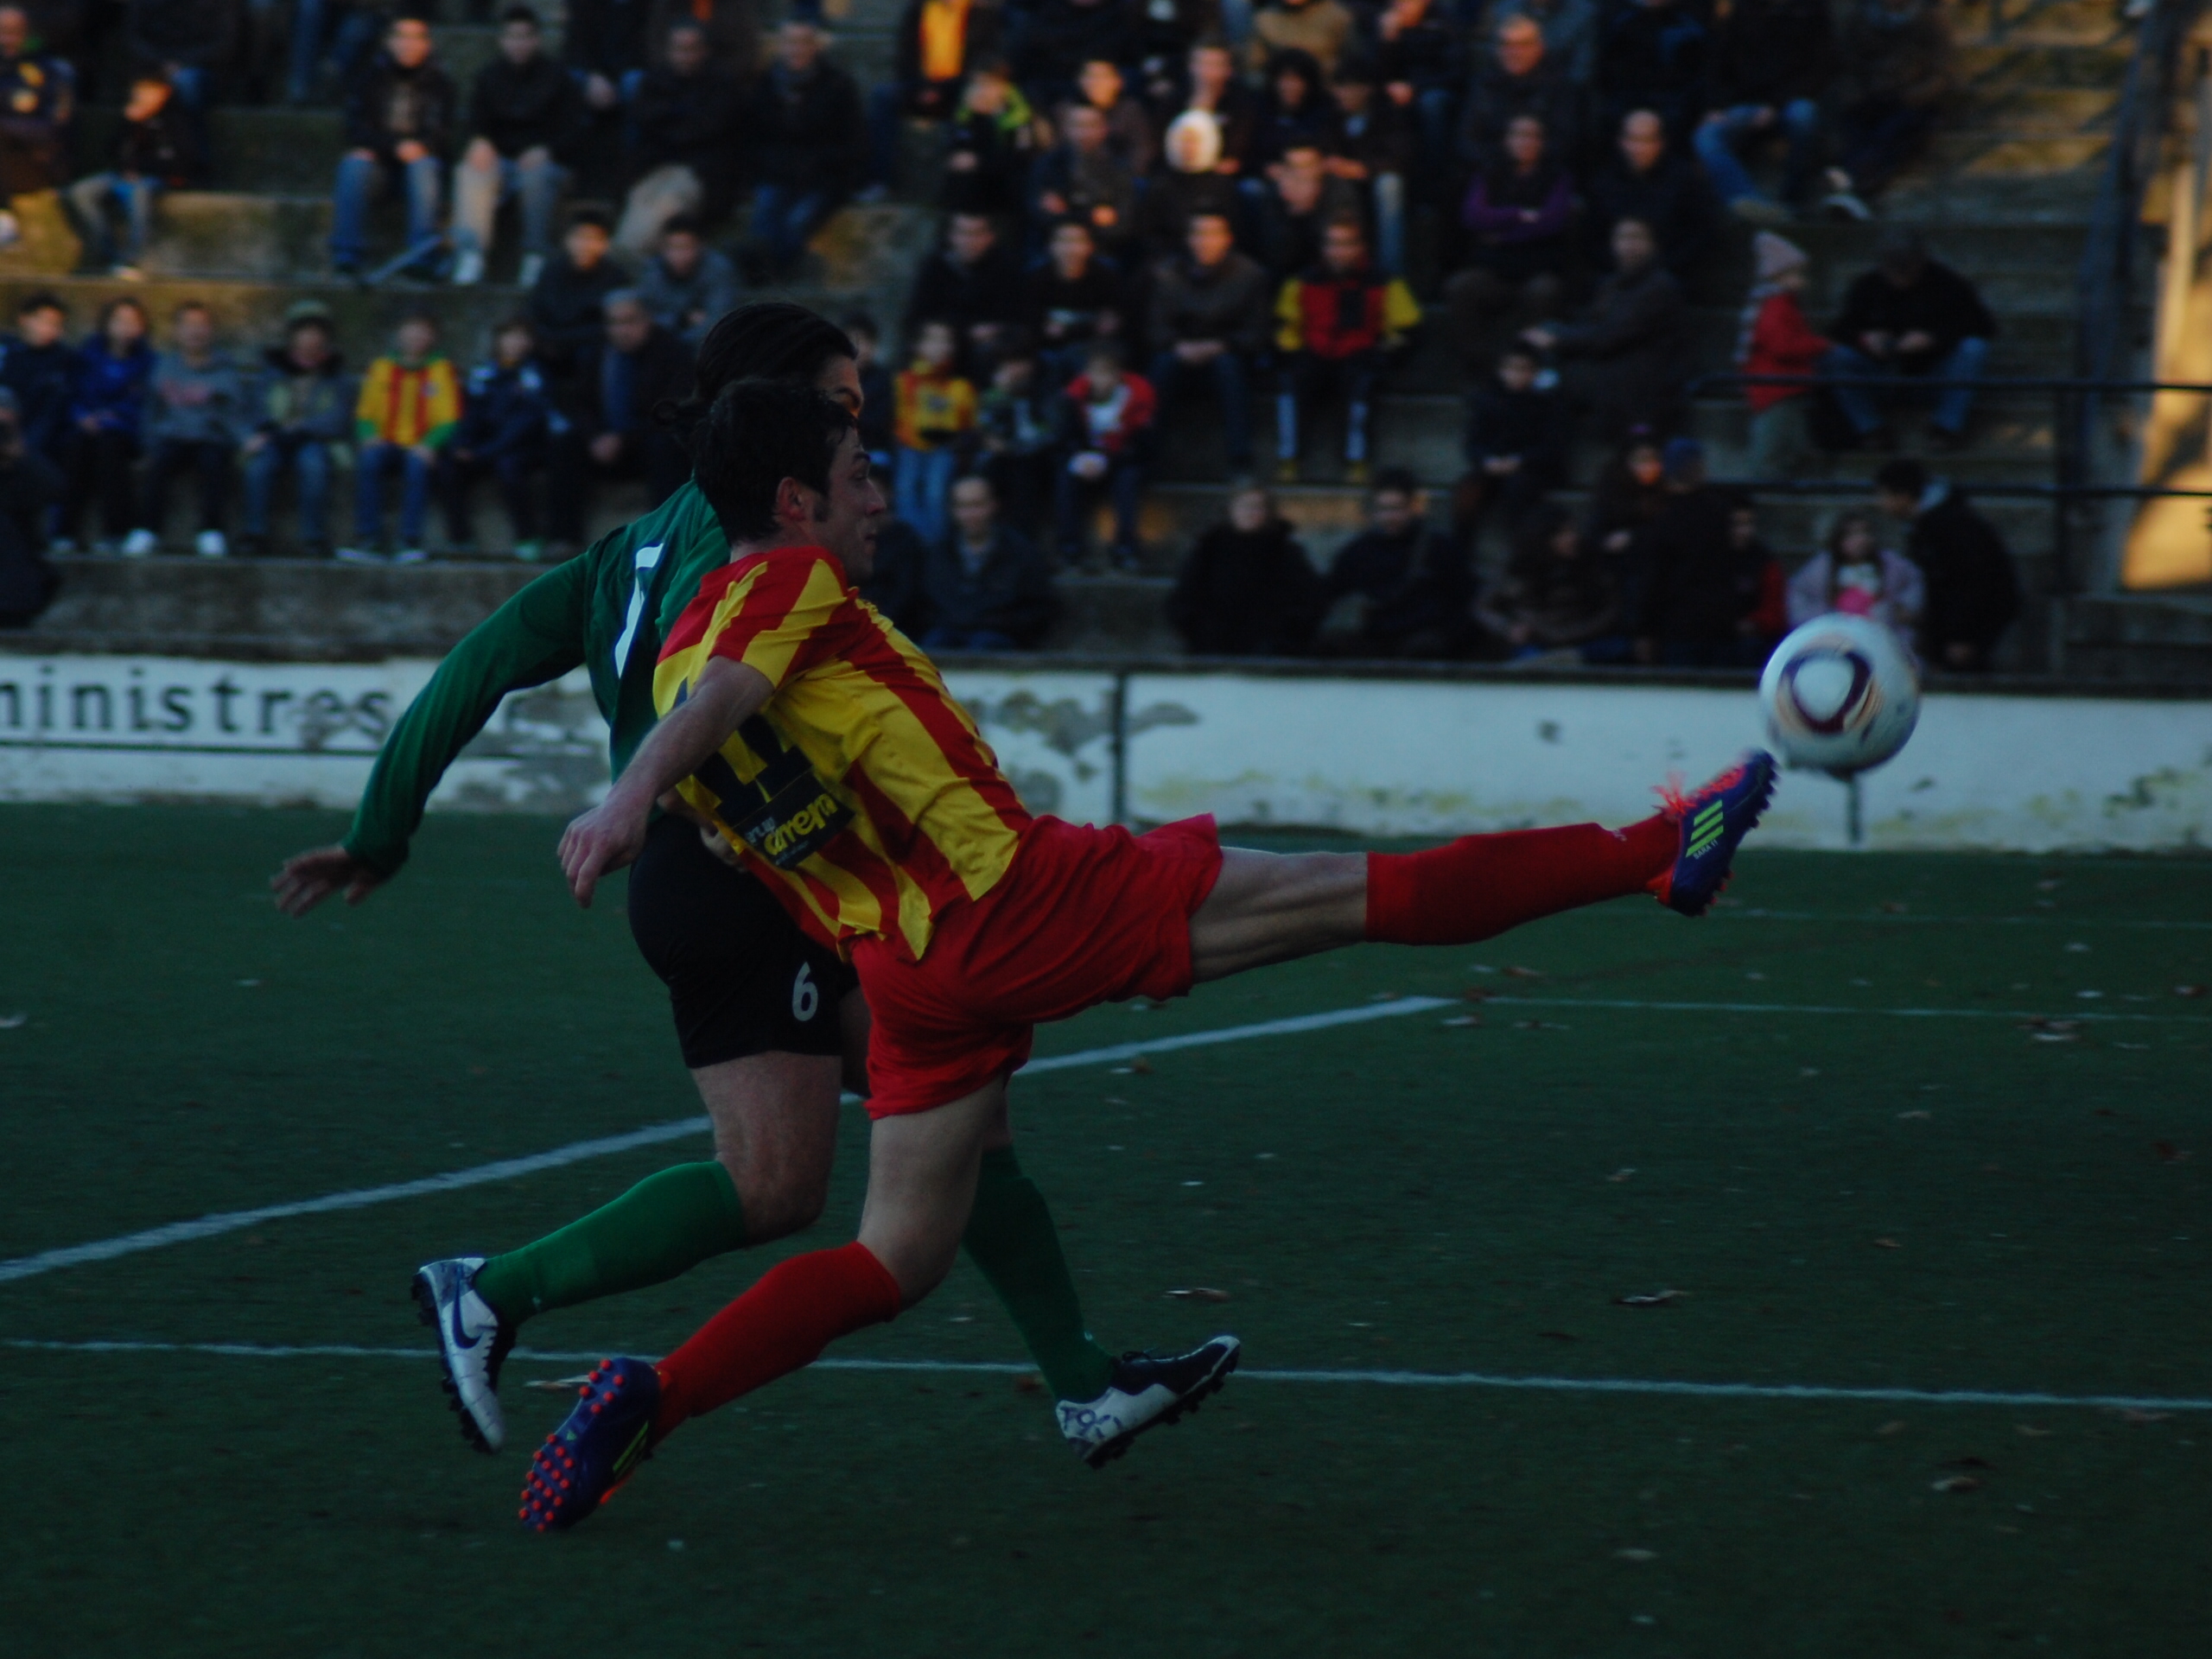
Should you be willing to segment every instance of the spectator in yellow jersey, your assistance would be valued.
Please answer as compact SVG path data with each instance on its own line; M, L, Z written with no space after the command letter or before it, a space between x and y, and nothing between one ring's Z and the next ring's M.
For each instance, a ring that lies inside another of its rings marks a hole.
M1382 276L1370 261L1364 230L1357 218L1345 216L1325 227L1320 264L1284 283L1276 299L1277 346L1281 359L1277 406L1279 475L1286 483L1298 480L1302 419L1317 397L1332 386L1346 399L1345 481L1363 486L1370 476L1369 434L1373 393L1389 355L1400 348L1421 319L1421 310L1402 278Z
M929 544L939 541L946 532L946 502L963 437L977 424L977 396L973 384L955 372L958 340L950 323L928 320L918 327L913 365L897 377L894 384L895 510Z
M339 549L335 557L347 563L377 563L381 539L385 480L396 468L404 479L397 563L417 563L428 558L423 541L436 459L458 427L461 390L452 362L437 352L438 326L435 319L419 312L404 319L396 330L394 354L374 359L364 378L355 414L357 451L355 536L352 545Z

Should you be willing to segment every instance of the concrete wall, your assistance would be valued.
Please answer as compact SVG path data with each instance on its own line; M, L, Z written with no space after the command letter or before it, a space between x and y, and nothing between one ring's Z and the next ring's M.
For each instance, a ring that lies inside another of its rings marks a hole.
M948 675L1031 806L1078 821L1158 821L1210 810L1229 824L1320 827L1351 833L1429 836L1581 819L1622 822L1649 810L1652 786L1674 772L1698 780L1761 738L1758 712L1745 688L1539 680L1404 680L1310 674L1169 673L955 668ZM0 655L0 800L223 800L346 807L357 798L384 734L435 666L417 658L370 664L238 663L183 658ZM1919 730L1903 755L1864 781L1865 843L1874 848L2179 849L2212 845L2212 702L1944 692L1929 696ZM585 805L605 786L604 731L581 674L508 700L444 781L435 808L565 812ZM1762 840L1775 846L1847 846L1845 788L1817 773L1787 778Z

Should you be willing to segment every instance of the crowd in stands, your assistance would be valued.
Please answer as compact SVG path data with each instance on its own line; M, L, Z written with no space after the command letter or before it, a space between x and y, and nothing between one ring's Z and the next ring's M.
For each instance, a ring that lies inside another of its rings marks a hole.
M161 321L126 297L75 325L53 296L33 298L0 353L0 536L143 556L162 547L171 485L190 476L200 555L232 552L231 493L243 477L236 550L267 551L278 493L293 495L302 550L345 560L428 558L440 505L449 551L469 551L480 486L494 485L521 558L572 553L601 480L634 479L657 501L682 482L688 458L658 414L680 398L705 329L750 289L805 276L810 238L842 207L899 193L940 208L944 232L893 327L846 319L867 350L868 434L895 502L879 594L925 645L981 650L1034 646L1053 623L1058 571L1147 569L1143 512L1165 449L1217 431L1229 509L1185 553L1168 614L1194 652L1751 664L1808 606L1877 615L1947 667L1982 667L2018 604L2008 553L1960 492L1904 458L1880 468L1881 518L1849 514L1792 579L1763 539L1754 493L1713 484L1689 419L1699 375L1738 371L1751 417L1746 481L1791 479L1815 452L1895 454L1900 404L1929 404L1928 443L1948 450L1970 442L1971 388L1984 370L1997 322L1972 284L1897 229L1829 320L1806 314L1807 255L1775 228L1815 215L1864 220L1929 139L1956 82L1948 29L1929 0L908 0L887 80L863 89L807 0L772 29L749 0L569 0L556 51L529 5L496 12L496 53L463 87L441 62L436 0L131 0L0 4L0 194L60 189L92 269L139 277L168 190L207 182L216 101L334 102L343 112L328 263L336 275L472 288L511 268L525 297L487 341L444 341L429 309L407 316L387 342L340 341L328 310L302 300L242 363L196 302ZM1434 493L1377 448L1377 401L1415 349L1447 360L1466 399L1463 474ZM1326 479L1364 489L1369 527L1319 569L1267 488ZM1748 235L1754 276L1730 359L1700 353L1694 303L1738 285ZM100 155L74 142L79 105L101 96L121 110ZM1560 499L1592 445L1611 456L1581 506ZM377 234L372 202L404 202L401 238ZM350 463L352 518L334 530L331 490Z

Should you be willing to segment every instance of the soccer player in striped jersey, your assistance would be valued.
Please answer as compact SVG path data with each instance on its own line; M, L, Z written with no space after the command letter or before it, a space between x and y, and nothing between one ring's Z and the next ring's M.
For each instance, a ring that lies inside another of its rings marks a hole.
M655 685L664 717L603 804L568 827L560 855L580 902L588 903L598 876L637 855L655 798L671 787L716 824L813 938L850 956L871 1007L871 1179L856 1242L784 1261L658 1364L618 1357L596 1367L569 1417L537 1452L520 1516L533 1529L566 1529L587 1516L677 1424L810 1363L830 1340L913 1306L950 1269L986 1157L1011 1145L1007 1080L1028 1056L1033 1027L1117 998L1176 996L1201 982L1362 941L1464 944L1565 909L1643 892L1690 916L1709 907L1773 789L1773 758L1758 752L1694 794L1618 832L1593 824L1474 836L1414 855L1272 855L1220 847L1211 817L1168 825L1141 836L1029 815L932 664L854 590L870 572L880 499L849 412L808 390L752 381L721 392L694 444L700 484L733 541L731 563L709 575L670 633Z
M631 874L627 912L639 949L668 986L681 1046L713 1125L715 1157L658 1171L586 1217L516 1250L426 1263L413 1288L443 1362L443 1383L468 1443L491 1452L505 1439L497 1381L519 1326L534 1315L671 1279L713 1255L786 1236L811 1224L822 1211L835 1151L841 1077L864 1089L868 1014L850 969L832 949L808 940L757 879L706 847L695 826L673 814L655 820ZM346 840L292 858L273 882L279 906L298 917L337 892L356 905L398 871L437 781L505 696L584 666L610 732L610 769L619 778L655 721L652 680L665 629L688 606L703 575L728 563L728 540L694 481L664 504L530 584L455 646L387 737ZM1217 1382L1235 1357L1233 1339L1180 1356L1109 1355L1090 1337L1046 1201L1008 1148L986 1161L965 1247L1007 1306L1057 1398L1071 1443L1086 1459L1109 1455ZM702 346L690 412L696 416L726 383L750 374L812 387L855 414L862 401L852 342L804 308L767 302L744 306L720 319Z

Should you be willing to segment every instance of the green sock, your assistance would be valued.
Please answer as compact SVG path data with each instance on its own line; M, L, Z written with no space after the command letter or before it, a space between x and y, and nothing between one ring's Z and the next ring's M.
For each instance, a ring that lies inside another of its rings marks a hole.
M1046 1203L1036 1186L1022 1173L1013 1147L984 1152L973 1211L963 1241L968 1253L1001 1300L1057 1398L1087 1402L1105 1390L1114 1360L1084 1330L1081 1306Z
M746 1245L747 1232L741 1201L728 1173L718 1161L704 1161L670 1167L650 1176L597 1211L531 1244L489 1259L477 1274L475 1289L505 1322L517 1324L534 1314L673 1279L704 1260Z

